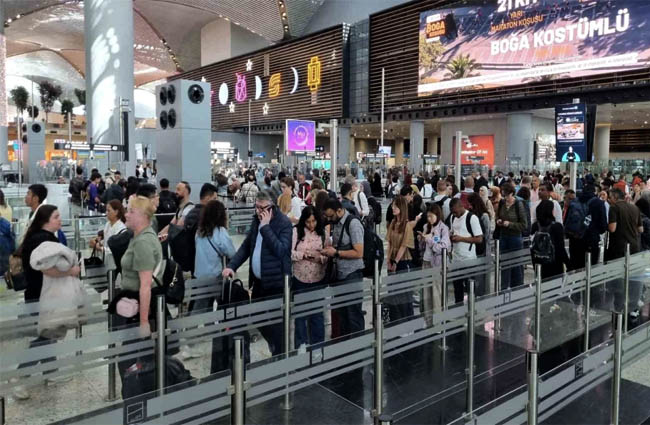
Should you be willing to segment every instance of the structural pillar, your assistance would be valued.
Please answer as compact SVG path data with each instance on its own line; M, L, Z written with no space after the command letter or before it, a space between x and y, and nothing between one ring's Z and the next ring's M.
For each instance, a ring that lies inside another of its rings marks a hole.
M6 45L4 25L4 4L3 0L0 0L0 163L4 164L8 163L8 150L7 146L8 142L8 110L6 92Z
M346 164L350 165L350 148L351 142L350 131L350 127L346 127L338 126L338 136L337 157L337 161L339 166L345 166Z
M410 124L410 170L415 174L423 170L423 160L421 156L424 154L424 121L412 121Z
M401 137L396 137L395 140L395 165L400 166L404 165L404 139Z
M427 136L426 153L429 155L435 155L437 154L437 150L438 142L439 135L435 134L434 134Z
M533 162L533 151L534 139L532 118L532 114L528 113L507 114L507 157L506 159L509 164L517 163L519 167L532 168Z
M86 90L87 101L86 110L88 123L87 128L89 141L95 144L119 144L121 139L120 132L120 98L128 99L131 112L127 121L129 140L129 162L117 161L111 156L111 166L121 165L122 170L128 175L134 175L136 162L135 153L134 124L134 58L133 54L134 34L133 0L85 0L84 5L85 46L86 60Z
M607 162L609 159L610 144L611 124L609 123L605 123L601 124L597 124L595 133L594 148L593 152L595 161L602 161Z

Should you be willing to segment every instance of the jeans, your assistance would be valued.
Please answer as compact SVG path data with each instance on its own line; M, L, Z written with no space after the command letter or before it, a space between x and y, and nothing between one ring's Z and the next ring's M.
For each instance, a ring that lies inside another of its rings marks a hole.
M413 293L411 292L389 296L385 298L385 303L388 309L390 322L413 316L414 315L413 302ZM411 265L410 261L402 260L396 264L396 269L395 273L403 271L408 271Z
M261 327L259 330L269 346L269 350L273 357L284 352L283 324L280 323ZM253 288L252 293L252 300L269 297L283 294L283 285L276 287L278 288L267 289L263 288L260 280L258 279L251 273L249 279L250 279L249 284Z
M295 319L295 348L297 349L303 344L307 345L307 346L323 342L325 338L324 319L323 312L301 317ZM304 283L293 277L292 287L292 291L307 291L319 287L318 283Z
M360 303L338 308L332 310L333 314L338 315L339 321L340 336L343 336L362 331L365 329L365 321L361 303ZM364 278L361 269L352 273L335 283L335 285L340 285L361 280Z
M522 285L524 280L523 266L519 266L504 270L501 271L502 279L501 278L502 289L505 289ZM500 239L500 254L508 253L509 252L523 249L523 238L520 236L502 236Z

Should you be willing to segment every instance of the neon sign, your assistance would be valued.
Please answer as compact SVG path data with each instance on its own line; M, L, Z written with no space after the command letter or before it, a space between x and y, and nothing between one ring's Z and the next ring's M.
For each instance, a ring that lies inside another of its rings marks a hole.
M312 92L317 91L321 83L321 63L317 55L311 58L311 59L308 65L308 80L307 84Z
M247 88L245 75L240 74L236 72L237 81L235 89L235 95L237 102L244 102L247 98Z
M280 93L281 87L281 73L275 73L270 77L269 84L269 98L273 98L277 97Z

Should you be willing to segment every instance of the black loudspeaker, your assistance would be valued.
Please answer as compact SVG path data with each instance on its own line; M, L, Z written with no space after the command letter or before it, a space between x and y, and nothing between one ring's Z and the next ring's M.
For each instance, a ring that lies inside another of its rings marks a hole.
M22 141L24 144L28 143L28 138L26 134L25 134L23 135L22 136Z
M166 129L168 125L168 115L166 111L162 111L160 114L159 121L159 123L162 129Z
M21 130L23 134L26 134L27 132L27 126L24 122L21 127Z
M174 109L170 109L167 115L168 123L169 127L171 128L175 128L177 120L176 119L176 113Z
M163 106L167 104L168 97L167 93L167 89L164 87L163 86L160 90L159 95L159 100L161 104Z
M33 123L31 128L33 133L40 133L42 130L42 128L40 124L38 123Z
M205 95L204 91L202 87L196 84L194 84L189 87L188 92L188 97L191 102L195 104L199 104L203 102Z
M167 97L170 105L175 103L176 98L176 90L174 86L172 85L167 88Z

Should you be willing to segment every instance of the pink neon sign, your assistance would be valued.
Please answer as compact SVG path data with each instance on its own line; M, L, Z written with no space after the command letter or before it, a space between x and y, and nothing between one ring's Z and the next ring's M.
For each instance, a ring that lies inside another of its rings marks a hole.
M245 75L240 74L236 72L237 81L235 89L235 95L237 102L244 102L247 98L247 90L246 79Z

